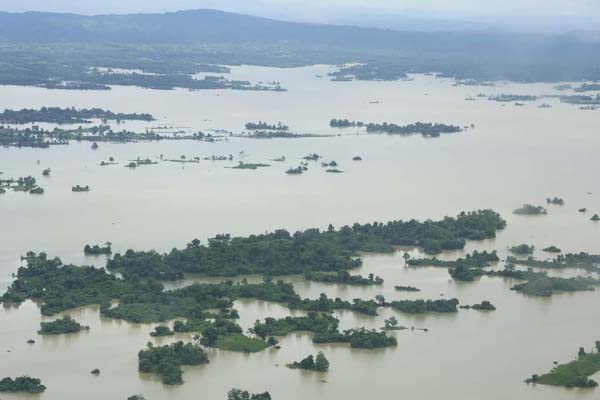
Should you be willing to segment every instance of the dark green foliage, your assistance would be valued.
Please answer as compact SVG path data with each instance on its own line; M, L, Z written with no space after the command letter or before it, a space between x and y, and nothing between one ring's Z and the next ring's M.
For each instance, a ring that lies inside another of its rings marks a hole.
M310 371L323 372L327 372L329 368L329 362L323 353L319 352L316 357L310 355L298 362L294 362L290 364L287 364L288 367L294 369L301 369Z
M174 269L164 261L164 257L154 251L139 251L127 250L124 255L117 253L112 259L108 261L107 266L108 270L121 273L126 278L147 277L155 279L166 280L171 280L183 278L183 272Z
M461 264L469 268L484 268L500 260L495 250L491 252L484 251L480 252L476 251L470 254L468 254L463 258L452 261L447 261L434 258L413 259L409 258L406 259L408 265L413 266L430 266L451 268Z
M261 121L257 123L249 122L245 124L245 128L248 130L269 130L286 131L290 129L287 125L283 125L280 121L276 124L269 124L265 122Z
M519 259L512 257L507 257L507 262L523 265L530 267L546 269L558 269L577 268L595 272L600 271L600 255L590 254L583 252L578 253L574 253L560 254L550 261L537 260L532 257L528 257L527 259Z
M355 258L358 252L365 251L392 252L395 246L421 246L429 253L438 253L444 250L463 249L466 239L479 240L495 237L495 231L505 228L505 221L491 209L469 213L462 213L456 218L447 217L440 221L395 221L385 224L376 222L371 224L345 226L338 230L321 231L312 229L292 234L284 230L277 230L272 233L232 238L228 235L220 235L210 240L206 246L195 240L182 250L173 249L169 254L162 255L152 252L136 252L129 249L123 256L118 255L107 265L107 269L140 276L159 277L163 279L177 279L184 272L202 273L214 276L230 276L255 273L276 275L291 274L302 274L313 271L334 272L346 270L360 266L360 260Z
M129 120L152 121L154 118L149 114L134 114L115 113L97 108L89 109L62 108L56 107L43 107L39 110L31 109L12 110L7 109L0 113L0 124L25 124L35 122L40 122L62 124L77 124L92 123L91 119L109 120L120 121Z
M86 305L108 303L113 298L118 298L127 293L131 293L135 289L132 285L109 274L103 268L85 267L79 267L71 265L63 265L59 258L49 259L45 253L36 254L29 251L27 255L27 266L18 268L16 279L2 297L3 302L19 304L27 299L41 300L41 310L43 315L52 315L73 308ZM158 290L162 290L162 286L158 283Z
M312 281L331 283L335 283L351 285L380 285L384 283L383 279L378 276L371 274L366 278L360 275L351 275L346 271L339 271L335 274L323 272L310 272L305 274L305 279Z
M540 375L536 374L526 380L527 383L536 383L548 385L562 386L566 387L591 388L598 386L598 383L588 377L600 371L600 352L586 354L583 348L580 348L577 359L568 363L559 365L554 368L548 373Z
M33 378L26 376L22 376L14 379L7 377L0 380L0 392L21 392L35 394L44 392L47 388L41 384L41 380L37 378Z
M449 269L449 273L451 277L455 280L460 281L473 281L475 276L472 270L463 264L458 264L454 267Z
M105 246L101 246L97 245L90 246L89 244L86 244L84 248L84 254L89 255L103 255L101 254L107 255L112 253L111 243L107 243Z
M155 327L153 332L150 333L150 336L155 337L173 336L175 331L171 330L168 326L164 326L160 325L162 326L157 326Z
M530 204L524 204L522 207L514 210L513 213L519 215L543 215L547 214L547 210L541 206L534 206Z
M259 394L250 394L249 392L238 389L233 389L228 392L227 400L271 400L270 393L266 392Z
M541 275L529 280L525 283L515 285L510 289L526 294L536 296L550 296L556 292L594 291L594 286L600 285L600 281L596 279L579 277L573 278L568 278L550 277L545 275Z
M185 344L181 341L173 344L158 347L148 343L147 348L138 352L138 367L141 372L158 374L161 378L163 383L171 385L183 383L180 366L185 365L196 365L205 364L209 362L207 355L201 348L190 343Z
M545 251L543 252L557 253L561 253L561 249L556 246L552 245L552 246L547 247L541 250Z
M45 335L54 335L71 333L75 333L79 332L83 330L89 330L89 327L83 326L76 321L70 317L66 316L64 318L49 322L41 322L41 328L38 332L38 334Z
M462 306L459 308L474 309L474 310L491 311L496 310L496 307L486 300L485 300L481 302L481 303L470 306L466 305L467 306Z
M333 299L328 298L326 294L322 293L319 298L314 300L310 299L297 300L289 304L289 308L307 311L329 312L342 309L349 310L369 315L376 316L379 304L372 300L353 299L352 303L339 298Z
M289 316L282 319L265 318L264 322L256 321L253 330L255 334L263 338L270 336L284 336L292 332L298 331L323 332L333 331L337 330L339 322L336 318L328 314L309 312L307 316L293 317Z
M521 244L516 246L513 246L508 250L512 253L520 255L524 255L531 254L534 252L535 248L534 246L525 244Z
M387 336L384 332L378 332L375 330L368 330L364 328L346 330L342 333L335 331L319 332L314 335L313 340L316 343L349 343L352 348L371 349L396 346L397 342L396 338Z
M451 299L447 300L443 299L433 300L424 300L421 299L417 300L410 300L392 301L390 304L391 307L399 311L412 314L419 313L433 312L440 313L456 312L459 303L457 299Z
M458 126L436 123L428 123L418 122L403 126L385 122L381 124L370 123L366 124L366 131L372 133L383 133L395 135L410 135L418 133L428 137L437 137L444 134L460 132L463 130Z
M546 200L547 204L557 205L561 205L561 206L565 204L564 200L561 198L556 197L552 198L547 198Z
M421 290L417 288L412 286L402 286L398 285L394 287L396 289L394 290L402 291L413 292L417 292Z

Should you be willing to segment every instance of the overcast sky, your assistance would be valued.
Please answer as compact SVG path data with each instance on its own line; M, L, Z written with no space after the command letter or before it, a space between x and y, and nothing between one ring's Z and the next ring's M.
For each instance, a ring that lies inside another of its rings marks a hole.
M4 11L24 11L29 10L60 11L86 13L154 12L207 7L225 9L255 10L276 8L295 6L317 10L324 7L366 7L422 14L427 12L462 14L501 14L566 15L588 17L592 16L600 17L600 0L594 0L217 0L58 0L0 0L0 9Z

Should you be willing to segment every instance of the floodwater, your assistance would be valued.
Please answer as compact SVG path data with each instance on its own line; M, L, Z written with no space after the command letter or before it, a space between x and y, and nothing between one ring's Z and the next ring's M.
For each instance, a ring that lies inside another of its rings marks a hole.
M158 121L122 123L128 129L165 126L187 131L225 129L238 134L249 121L283 122L299 133L335 134L331 137L260 140L237 138L215 143L180 141L122 144L101 143L95 152L87 142L41 149L0 148L0 169L4 178L34 175L46 192L42 197L12 191L0 196L0 291L9 285L26 250L43 251L71 263L104 265L105 257L84 257L83 245L111 241L116 252L130 248L166 250L221 233L243 235L281 228L290 230L396 219L432 219L486 207L500 212L509 224L496 239L469 243L465 251L497 249L503 259L508 246L525 243L541 248L554 244L567 252L600 252L600 224L588 220L600 210L600 157L600 111L583 111L550 97L518 107L486 100L465 101L465 97L486 94L559 94L550 84L499 83L494 87L453 86L453 82L419 74L410 82L331 82L315 75L326 75L330 66L291 69L235 67L230 78L281 82L288 92L162 91L118 87L106 92L63 91L0 86L0 108L55 106L99 107L118 112L150 112ZM600 291L555 295L550 298L531 298L510 290L512 281L485 277L472 283L454 283L443 268L405 268L401 253L363 256L363 267L353 273L381 275L384 286L364 288L306 282L300 277L287 277L301 296L315 298L322 292L347 299L383 294L387 299L457 297L463 305L489 300L498 308L490 313L462 309L457 314L410 316L386 309L376 318L348 312L336 313L343 327L381 328L384 319L394 315L402 325L428 328L428 332L410 330L390 332L398 338L398 347L375 351L350 349L339 345L314 345L308 334L291 334L281 340L282 348L249 355L209 349L210 365L184 368L184 385L171 387L137 371L137 353L149 340L158 343L190 338L184 335L164 340L148 336L154 325L138 325L100 318L97 306L66 312L91 329L88 333L50 338L36 335L42 317L36 304L28 302L17 309L0 309L0 377L26 374L41 378L48 389L39 399L122 399L140 392L148 399L225 399L227 390L237 387L256 392L268 390L275 400L350 399L401 397L416 399L595 399L600 389L583 390L525 385L524 378L551 369L553 361L570 361L581 345L589 349L600 336ZM327 125L331 118L404 124L419 121L476 126L471 130L434 139L380 135L360 135L359 129L333 130ZM157 158L161 154L168 158L234 155L234 161L181 164L164 162L131 170L120 165L100 167L111 156L121 163L139 157ZM248 300L235 302L245 329L257 319L297 314L278 304ZM284 365L321 350L331 362L330 373L320 374L287 369ZM344 174L329 174L317 163L311 163L308 173L294 177L284 173L309 153L321 154L325 161L336 160ZM512 215L512 211L525 202L545 206L546 197L564 197L565 206L547 206L549 215L533 217ZM238 162L269 162L271 167L254 170L228 169ZM394 285L418 286L419 293L395 292ZM71 193L75 184L90 185L90 193ZM204 278L194 277L168 285L173 288ZM441 256L452 260L465 252L450 252ZM43 168L52 168L51 177L41 177ZM89 373L94 367L102 371L98 378ZM3 399L31 398L4 394ZM268 161L284 155L286 162ZM418 249L409 249L413 257L420 256ZM554 107L536 108L542 101ZM549 256L536 249L539 258ZM586 206L587 214L576 212ZM362 162L351 161L358 154Z

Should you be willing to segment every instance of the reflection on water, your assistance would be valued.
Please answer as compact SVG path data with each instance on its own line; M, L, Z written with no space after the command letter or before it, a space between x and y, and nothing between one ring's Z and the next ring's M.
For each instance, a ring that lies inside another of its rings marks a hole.
M327 121L332 118L409 123L419 120L477 126L470 132L429 140L419 137L355 136L352 128L340 137L264 141L235 138L221 143L175 142L100 145L94 152L86 142L48 149L0 149L0 170L7 176L35 175L47 192L41 197L11 192L0 196L0 288L5 289L26 250L45 251L70 263L104 265L105 257L84 257L83 245L111 241L116 252L129 248L168 251L197 237L202 240L219 233L248 234L284 227L289 230L395 219L436 218L478 208L494 208L508 220L508 226L496 239L469 243L465 251L442 254L448 260L474 250L496 250L505 259L508 247L520 243L534 244L538 250L554 244L566 251L600 252L600 225L589 222L591 213L600 212L597 151L600 141L597 132L599 113L581 111L550 98L553 109L539 109L533 104L517 108L483 100L465 102L464 97L477 95L481 87L453 87L451 82L418 75L413 82L330 82L313 77L327 72L328 67L285 69L235 67L232 79L279 80L290 91L282 93L157 91L118 87L109 92L72 92L0 86L0 108L55 106L100 107L121 112L150 112L160 119L155 122L206 130L224 128L238 133L247 121L281 121L299 132L332 133ZM454 283L444 268L405 268L401 253L363 256L363 267L353 273L380 275L386 283L378 287L352 287L304 281L300 276L285 277L302 297L371 298L380 293L388 299L457 297L464 305L490 300L498 309L491 313L463 310L456 314L412 316L385 309L376 317L338 311L342 329L359 326L378 328L393 314L404 327L428 328L429 332L406 330L389 333L398 338L398 348L373 351L353 350L341 345L313 345L309 334L295 333L281 339L281 348L248 355L209 349L210 365L184 368L184 386L168 388L153 377L137 373L137 353L149 340L153 325L139 325L100 318L97 307L87 307L67 312L92 330L87 333L56 337L37 336L41 318L38 307L29 301L17 309L0 309L0 377L24 374L40 377L49 389L40 399L121 399L138 392L150 399L222 399L233 386L256 392L269 390L275 399L361 399L394 395L412 398L475 399L596 399L598 391L526 386L522 381L531 374L551 369L553 360L570 360L579 346L589 346L600 337L600 293L586 292L534 299L510 290L514 281L484 277L473 283ZM135 157L237 155L243 150L248 162L262 162L285 154L287 161L254 172L222 168L228 164L208 161L183 166L167 163L132 169L97 166L111 155L121 162ZM245 330L257 319L303 314L273 302L235 301ZM302 156L315 152L339 163L345 174L328 174L317 164L302 176L288 176L283 171L297 165ZM332 364L326 376L286 369L284 365L322 349ZM515 216L511 212L523 203L542 204L548 196L565 198L566 206L549 206L549 215L538 217ZM484 90L490 93L553 94L552 86L504 84ZM224 280L190 276L166 286L172 288L192 283ZM416 286L422 290L416 293L396 292L394 285ZM90 193L71 193L71 186L90 185ZM40 177L42 168L51 167L51 178ZM190 335L151 340L167 343ZM579 272L551 271L558 276L571 276ZM587 206L590 215L581 215L576 210ZM144 129L134 122L123 126L133 129ZM102 371L97 378L89 373L94 367ZM408 249L413 257L424 256L415 249ZM547 254L537 250L536 257L547 258ZM4 399L27 398L3 394ZM350 161L357 154L363 162Z

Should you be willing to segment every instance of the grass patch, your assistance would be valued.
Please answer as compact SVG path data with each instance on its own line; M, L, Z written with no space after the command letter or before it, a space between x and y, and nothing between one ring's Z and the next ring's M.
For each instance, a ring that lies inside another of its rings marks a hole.
M241 352L252 353L261 351L267 348L268 344L264 341L259 339L247 337L242 334L232 334L228 335L219 337L214 346L215 347L224 350Z

